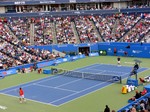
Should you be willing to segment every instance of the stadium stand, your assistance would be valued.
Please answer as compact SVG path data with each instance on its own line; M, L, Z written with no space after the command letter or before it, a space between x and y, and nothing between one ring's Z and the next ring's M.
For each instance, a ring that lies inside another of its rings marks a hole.
M149 4L140 5L132 4L122 7L118 6L117 8L112 2L106 2L99 3L95 2L87 1L86 0L87 4L82 3L68 4L57 4L58 1L56 0L56 4L48 2L42 1L38 1L38 7L37 5L37 1L33 0L31 5L25 4L31 0L23 0L19 1L13 0L10 2L10 0L5 0L4 4L8 2L13 4L16 4L15 9L10 9L10 10L5 7L0 5L3 8L8 10L1 11L7 14L2 14L0 20L0 69L8 69L15 66L38 62L46 60L55 59L60 55L56 54L47 50L35 48L31 48L28 46L35 45L72 44L76 44L106 42L130 42L135 43L139 42L143 43L150 43L150 9ZM150 99L148 98L149 94L144 96L143 96L135 102L118 111L118 112L131 110L138 109L138 106L143 107L138 110L146 110L150 111L149 107L150 103ZM83 0L81 0L81 2L86 2ZM8 14L13 12L13 14ZM0 4L2 4L1 0Z
M6 18L8 19L4 26L3 27L7 28L7 30L11 29L12 33L16 36L13 37L18 38L18 39L22 46L28 46L31 44L30 41L30 31L32 34L34 30L35 32L34 37L34 43L37 45L47 45L56 43L61 44L72 44L77 43L78 38L79 38L80 42L78 43L87 43L89 42L94 43L100 41L101 39L105 42L116 42L120 41L127 42L141 42L145 36L149 34L149 26L150 24L149 15L145 13L144 17L138 14L115 14L108 16L90 16L68 17L60 17L32 18ZM32 19L34 19L34 25L35 29L31 29L30 26L31 21L33 21ZM74 27L71 22L75 23L75 29L72 28ZM76 31L79 37L76 37L75 36ZM97 35L97 30L99 31L98 32L100 36ZM91 21L95 22L94 23L94 27L93 25ZM135 29L139 29L135 31ZM97 29L94 28L96 27ZM144 31L142 30L145 29Z

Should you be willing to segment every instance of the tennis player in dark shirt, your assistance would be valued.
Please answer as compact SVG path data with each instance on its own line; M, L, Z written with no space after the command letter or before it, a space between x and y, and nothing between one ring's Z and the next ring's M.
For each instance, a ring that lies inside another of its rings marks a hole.
M121 62L120 63L121 58L119 57L117 57L117 62L119 66Z
M134 66L134 69L137 70L139 69L139 66L137 62L136 62Z

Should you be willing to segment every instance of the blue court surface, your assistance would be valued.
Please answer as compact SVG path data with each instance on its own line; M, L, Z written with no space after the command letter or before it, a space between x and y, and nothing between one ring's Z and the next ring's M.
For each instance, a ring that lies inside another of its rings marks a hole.
M18 91L19 87L22 87L24 89L25 93L25 98L33 101L56 106L59 106L63 104L67 103L80 97L83 96L112 84L111 82L105 82L80 78L76 78L59 75L54 75L56 76L52 76L38 80L34 81L24 84L17 86L11 87L0 91L1 94L18 97ZM96 64L88 66L87 66L83 68L77 69L74 71L93 73L99 73L107 75L114 75L121 76L124 78L126 78L130 73L132 69L132 67L126 66L122 66L103 64ZM140 68L138 71L138 73L146 70L149 68Z

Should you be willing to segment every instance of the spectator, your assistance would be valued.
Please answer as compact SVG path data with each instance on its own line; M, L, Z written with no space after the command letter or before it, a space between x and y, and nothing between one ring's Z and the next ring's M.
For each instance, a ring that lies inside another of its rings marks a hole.
M118 56L117 60L117 64L120 65L121 61L120 62L121 58Z
M124 56L127 56L128 54L128 52L126 51L124 51Z
M104 112L110 112L110 109L107 104L104 110Z
M114 48L114 56L116 56L117 50L118 49Z
M143 96L147 93L147 89L146 91L145 87L141 93L142 97Z
M130 97L130 100L134 100L133 101L141 97L141 93L137 91L136 92L135 97L134 95L131 99Z

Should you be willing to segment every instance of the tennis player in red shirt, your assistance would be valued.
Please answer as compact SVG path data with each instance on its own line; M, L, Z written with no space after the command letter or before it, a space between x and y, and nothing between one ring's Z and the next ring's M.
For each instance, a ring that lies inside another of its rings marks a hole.
M21 104L24 100L24 103L26 101L24 97L24 92L22 88L19 89L19 96L20 94L19 99Z

